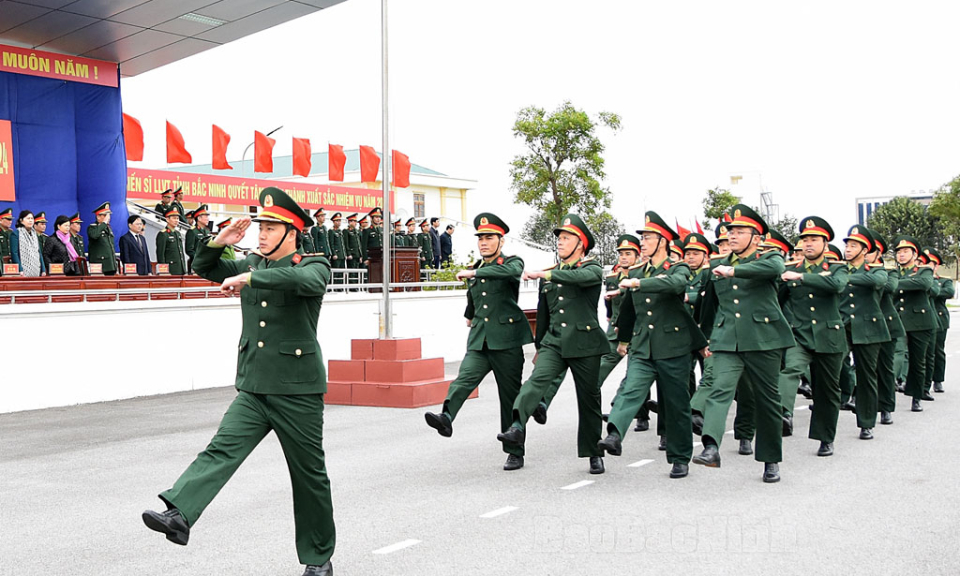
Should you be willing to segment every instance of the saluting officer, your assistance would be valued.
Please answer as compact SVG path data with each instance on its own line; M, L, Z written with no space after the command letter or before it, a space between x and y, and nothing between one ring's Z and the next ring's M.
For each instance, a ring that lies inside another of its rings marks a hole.
M425 217L419 224L421 232L417 235L417 240L420 250L420 268L433 268L433 260L432 239L429 230L429 222Z
M360 268L362 264L362 256L360 248L360 232L357 227L357 213L352 213L347 218L348 226L343 235L344 239L347 268L353 269Z
M110 220L112 213L109 202L105 202L94 210L96 223L88 225L87 235L90 242L89 255L89 264L101 264L103 274L107 276L115 275L117 270L114 234L110 225Z
M507 431L498 435L498 440L512 446L523 447L525 442L525 425L554 380L570 368L575 382L579 413L578 456L590 458L590 474L603 474L602 452L598 447L602 424L598 378L601 356L609 351L609 345L599 324L597 308L603 283L603 268L597 261L584 258L595 245L594 237L582 219L574 214L566 214L554 233L557 238L557 250L561 263L545 270L524 271L523 279L541 279L538 304L536 345L538 350L533 373L523 386L513 406L513 422Z
M154 210L163 218L170 208L174 206L174 194L172 189L166 189L161 195L161 202L155 205Z
M210 229L208 206L205 203L192 212L195 223L194 227L187 231L185 245L185 252L187 256L188 272L192 269L192 263L195 256L198 245L206 243L213 235Z
M168 264L170 275L186 275L186 261L183 249L182 237L178 228L179 220L179 211L172 205L164 215L168 226L156 235L156 256L158 264Z
M945 376L945 366L946 362L945 345L946 336L950 326L950 313L947 307L947 300L952 299L955 293L954 281L947 277L940 277L937 272L942 264L942 255L935 248L926 248L925 252L934 270L935 282L938 292L934 302L937 313L938 327L934 348L934 359L932 369L927 369L931 376L926 379L927 384L932 381L934 392L940 393L944 392L943 384ZM930 354L928 354L928 363L930 360Z
M182 190L182 185L172 192L174 196L173 204L177 209L180 215L181 220L185 218L185 209L182 203L183 198L184 194Z
M468 269L458 272L457 279L468 279L467 306L464 314L470 331L467 344L467 352L461 364L457 379L451 383L441 413L426 412L425 421L442 436L449 437L453 431L452 424L463 403L492 369L498 385L500 405L500 431L505 432L513 421L513 406L521 386L524 359L522 346L533 341L528 322L517 302L523 262L518 256L502 256L503 238L509 231L509 227L493 213L480 213L474 220L481 259ZM524 446L503 444L503 449L508 455L503 468L509 471L523 467Z
M11 252L12 221L13 219L12 208L7 208L0 211L0 263L2 263L4 257L11 257ZM0 273L2 273L2 266L0 266Z
M85 247L83 238L80 233L81 225L83 222L80 217L80 213L78 212L70 218L70 226L69 230L71 237L71 241L79 257L86 257Z
M918 260L920 252L920 244L914 236L902 235L893 240L899 269L898 297L896 303L906 334L906 342L908 354L908 369L905 390L905 394L912 397L912 412L922 412L921 401L924 397L928 346L934 345L935 332L939 327L935 310L930 307L928 294L935 282L933 270L927 266L921 266Z
M346 268L346 263L343 239L343 232L340 228L342 221L342 214L338 212L332 215L331 219L333 227L327 231L329 253L327 257L330 263L333 268Z
M780 287L780 299L783 304L783 312L791 326L796 345L786 350L783 369L779 378L784 427L792 433L794 409L801 375L809 368L813 387L813 407L808 437L820 441L817 456L832 456L840 407L840 374L843 357L848 353L840 308L840 295L848 284L848 267L841 263L831 263L826 258L828 243L834 236L834 231L825 220L816 216L810 216L801 220L799 224L800 237L803 244L804 260L793 264L782 274L783 283Z
M316 225L312 227L311 233L315 252L329 256L330 252L326 226L325 228L326 213L323 207L319 207L314 214Z
M381 208L377 207L368 212L368 216L371 222L371 226L363 230L361 236L361 246L363 254L364 265L369 268L370 250L374 248L383 248L383 230L381 225L383 214Z
M720 467L719 446L724 435L727 415L739 382L750 388L755 402L756 440L755 461L764 462L763 482L780 481L779 463L782 459L782 422L779 396L776 379L779 372L783 349L794 345L794 340L778 303L776 287L779 276L784 272L783 258L773 253L760 254L757 249L763 236L770 230L762 217L745 204L732 206L733 220L726 226L730 252L712 267L712 276L707 286L700 326L708 340L713 359L713 383L704 402L703 452L693 458L693 462L710 467Z
M892 413L896 410L896 397L897 387L894 360L898 340L905 339L905 331L894 301L894 295L898 294L899 274L894 266L886 267L882 258L888 247L887 240L875 230L865 229L874 249L866 255L867 264L883 267L888 274L880 299L882 313L891 339L881 344L877 365L878 405L880 412L880 425L893 425Z
M629 354L626 378L614 401L607 427L608 436L598 443L598 448L616 456L622 454L622 440L630 423L647 397L654 381L658 382L658 413L665 426L667 460L672 466L670 478L687 477L692 451L690 400L689 384L690 354L696 350L706 351L707 341L682 302L692 274L688 265L681 261L670 263L667 246L679 237L656 212L648 211L645 216L645 227L639 231L641 253L648 258L645 263L630 268L629 277L620 281L619 287L629 292L622 302L617 325L619 355Z
M236 260L236 255L234 246L230 245L225 246L221 256L222 259L231 260ZM229 217L222 221L217 224L217 230L218 234L224 230L232 224L232 218Z
M240 262L221 259L223 247L241 241L252 221L248 217L240 218L209 243L198 247L195 268L200 277L222 283L221 292L240 296L243 325L240 339L236 386L238 394L225 413L215 436L169 490L158 495L168 508L165 512L144 511L142 520L150 529L166 534L168 540L184 546L197 520L244 460L270 431L275 431L284 453L292 483L296 549L301 563L307 565L304 576L330 576L333 572L330 559L334 552L335 532L329 479L326 472L323 445L323 414L326 379L321 350L317 340L318 316L331 273L328 261L321 256L305 256L296 246L297 236L311 216L283 191L270 186L260 193L259 236L260 254L252 254Z

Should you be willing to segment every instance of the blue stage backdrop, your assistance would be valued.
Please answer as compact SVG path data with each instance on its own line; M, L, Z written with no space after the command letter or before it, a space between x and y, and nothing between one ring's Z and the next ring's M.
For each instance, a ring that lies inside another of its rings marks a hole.
M52 236L54 220L60 213L69 216L79 211L84 222L81 233L86 237L86 226L95 221L93 210L105 201L110 201L113 214L111 222L116 240L127 231L126 186L126 162L122 128L122 110L120 89L95 85L0 72L0 119L11 120L16 200L13 204L14 220L22 209L46 212L48 221L47 234ZM0 203L3 208L10 203Z

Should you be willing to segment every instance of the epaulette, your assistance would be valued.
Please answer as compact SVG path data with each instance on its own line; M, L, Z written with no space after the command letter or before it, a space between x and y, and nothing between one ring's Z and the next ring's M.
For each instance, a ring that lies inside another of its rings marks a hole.
M725 254L715 254L710 256L710 260L726 258L728 256Z
M555 269L558 265L559 264L555 264L553 265L543 269L543 271L546 271Z
M632 266L627 269L631 270L636 269L642 267L646 265L646 262L642 263L639 263Z
M616 269L615 269L610 272L611 273L606 274L605 278L611 278L616 277L620 275L620 270Z

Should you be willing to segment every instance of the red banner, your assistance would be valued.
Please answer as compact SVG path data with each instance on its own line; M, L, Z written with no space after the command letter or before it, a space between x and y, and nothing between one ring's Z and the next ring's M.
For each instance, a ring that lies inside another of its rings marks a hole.
M13 156L12 141L11 122L7 120L0 120L0 201L15 201L14 167Z
M0 71L9 72L112 87L119 87L118 64L109 62L31 49L0 45Z
M175 189L182 186L184 195L183 201L210 204L241 205L259 206L259 194L266 187L274 186L284 190L304 209L324 208L328 213L337 211L364 214L376 207L382 208L382 190L297 182L250 179L216 175L158 170L151 170L128 168L127 187L127 198L149 200L147 207L152 208L154 203L159 202L161 193L167 189ZM390 205L395 206L395 191L390 191Z

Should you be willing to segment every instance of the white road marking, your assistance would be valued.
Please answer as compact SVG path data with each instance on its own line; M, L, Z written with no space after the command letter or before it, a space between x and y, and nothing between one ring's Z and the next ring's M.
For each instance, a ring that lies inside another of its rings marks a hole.
M639 461L638 461L628 465L628 467L632 467L636 468L641 467L650 463L654 462L654 460L650 459L644 459Z
M560 489L564 490L573 490L595 483L591 480L583 480L578 482L565 486Z
M480 516L480 518L494 518L498 516L509 513L518 509L517 507L511 506L508 506L486 513Z
M734 430L729 430L725 432L725 434L730 435L734 434Z
M693 445L694 448L702 446L702 442L694 442Z
M403 541L387 546L377 550L373 551L374 554L387 554L395 552L415 545L420 543L420 540L412 539L408 539Z

